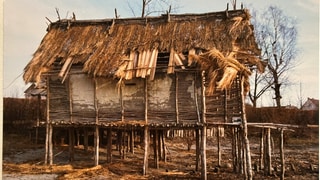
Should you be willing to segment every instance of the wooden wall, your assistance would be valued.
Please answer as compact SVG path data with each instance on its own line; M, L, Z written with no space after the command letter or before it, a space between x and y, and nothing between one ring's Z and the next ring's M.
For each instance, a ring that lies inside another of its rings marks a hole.
M51 76L49 83L50 120L57 122L61 121L79 123L89 123L94 124L97 120L105 123L109 122L122 121L126 122L131 121L139 121L144 122L147 116L148 123L160 124L173 123L194 124L201 121L203 105L201 78L200 73L196 71L178 71L173 74L161 73L156 73L154 80L151 81L147 79L137 78L130 80L124 80L123 84L120 88L117 84L119 80L111 78L93 78L81 73L71 73L68 79L63 83L55 76ZM237 80L232 86L231 90L225 91L217 91L212 95L206 95L206 114L207 122L211 123L218 122L231 122L232 117L241 116L241 104L239 83Z

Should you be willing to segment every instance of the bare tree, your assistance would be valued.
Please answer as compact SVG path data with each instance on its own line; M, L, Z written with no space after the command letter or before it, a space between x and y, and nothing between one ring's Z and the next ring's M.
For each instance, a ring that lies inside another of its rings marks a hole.
M251 93L253 99L258 98L263 94L260 94L264 92L271 87L274 92L274 98L276 102L276 107L281 107L281 89L288 85L289 85L288 73L296 64L296 56L298 51L296 47L297 33L296 22L292 17L286 16L282 10L274 6L270 6L265 12L259 15L252 13L255 17L253 21L252 21L255 27L255 34L258 44L262 51L262 59L266 59L268 61L267 66L267 72L261 77L256 77L261 79L255 81L254 83L259 83L263 84L260 92L258 93L257 89L253 88L253 90ZM256 84L254 86L258 87Z

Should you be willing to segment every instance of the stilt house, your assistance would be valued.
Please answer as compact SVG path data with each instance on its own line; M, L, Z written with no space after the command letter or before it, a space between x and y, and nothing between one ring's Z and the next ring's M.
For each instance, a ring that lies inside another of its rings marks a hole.
M252 68L264 69L259 57L260 53L254 38L253 27L250 23L250 16L247 10L236 10L199 14L166 14L156 17L91 20L64 19L52 23L48 26L47 33L29 63L24 70L24 82L46 82L47 96L47 124L47 142L49 142L49 156L52 129L56 127L74 128L81 127L95 128L96 132L105 128L145 128L146 133L152 129L177 129L190 128L197 129L211 125L232 123L233 119L241 119L243 112L242 105L243 101L242 92L246 93L249 87L248 78Z

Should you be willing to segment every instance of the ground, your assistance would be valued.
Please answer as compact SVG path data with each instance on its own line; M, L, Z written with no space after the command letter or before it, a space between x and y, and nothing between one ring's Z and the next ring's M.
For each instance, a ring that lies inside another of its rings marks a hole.
M134 179L200 179L200 172L195 170L195 153L194 142L189 152L187 149L187 139L182 137L168 138L166 140L167 154L168 158L167 162L160 162L160 169L155 169L153 158L152 150L150 151L148 175L142 177L143 154L143 150L140 145L136 145L134 154L127 152L125 159L120 159L119 153L114 146L113 151L113 158L111 163L106 163L105 146L100 147L100 166L94 166L92 146L86 153L82 145L76 146L75 161L70 164L68 160L68 145L64 144L54 146L54 166L44 166L44 156L45 150L43 144L37 144L33 143L25 136L14 134L4 134L3 141L3 179L20 179L24 180L33 179ZM313 135L301 136L291 133L286 135L284 145L286 166L285 179L319 179L319 147L318 130L314 130ZM221 167L217 168L217 150L215 137L208 137L207 142L207 155L208 179L239 179L244 176L233 172L231 157L231 146L230 137L227 132L221 141L222 149L222 163ZM249 138L251 147L252 159L252 163L255 164L259 156L259 137L251 134ZM279 167L273 171L273 175L269 176L264 175L262 171L254 171L254 179L279 179ZM273 166L279 166L279 151L277 145L277 138L274 138L273 162Z

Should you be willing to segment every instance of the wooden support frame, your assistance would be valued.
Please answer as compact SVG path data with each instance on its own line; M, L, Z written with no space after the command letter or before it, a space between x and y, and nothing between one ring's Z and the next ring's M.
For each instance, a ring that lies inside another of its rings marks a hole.
M207 129L206 126L204 126L202 127L201 136L201 179L203 180L207 180L207 170L206 153L206 135L207 137L206 133Z
M149 149L148 151L149 143L149 130L148 126L144 126L144 152L143 167L143 175L147 175L148 165L148 153Z
M179 105L178 98L179 86L178 82L179 84L178 72L176 72L175 75L175 93L176 91L175 96L175 101L176 117L176 123L179 123Z
M241 82L241 100L242 118L243 137L244 145L246 147L244 147L246 155L245 157L246 159L246 168L245 170L247 171L248 179L252 180L252 172L251 159L250 146L249 141L247 136L248 132L247 122L245 110L245 96L244 81L245 81L243 76L242 75L240 76Z
M111 163L112 161L112 130L113 129L109 128L107 130L107 163Z

